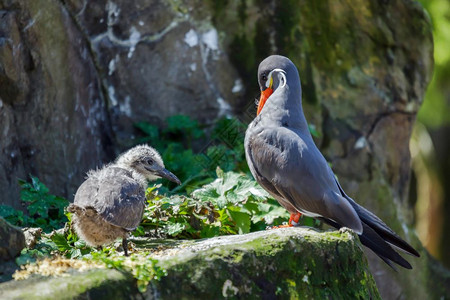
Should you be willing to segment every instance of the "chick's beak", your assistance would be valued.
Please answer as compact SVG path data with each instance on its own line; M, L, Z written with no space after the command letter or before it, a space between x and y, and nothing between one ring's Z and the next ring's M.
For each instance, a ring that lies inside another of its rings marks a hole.
M161 168L155 172L157 176L159 176L175 183L179 185L181 184L181 181L172 173L166 169L165 168Z
M261 91L261 94L260 99L258 105L257 112L257 116L260 113L267 100L273 92L272 86L273 84L273 80L271 76L270 75L268 87L265 90Z

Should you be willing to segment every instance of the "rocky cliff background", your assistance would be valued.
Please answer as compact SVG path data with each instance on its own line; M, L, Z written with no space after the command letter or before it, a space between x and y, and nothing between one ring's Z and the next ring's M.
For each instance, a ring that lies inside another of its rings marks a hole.
M226 1L170 0L107 1L67 0L0 0L0 203L20 208L18 178L25 178L30 174L38 177L55 193L71 200L86 171L112 159L116 154L131 144L136 134L133 124L143 120L163 127L165 117L177 114L188 115L209 126L222 116L236 116L246 122L254 115L254 102L258 95L256 72L259 62L269 54L279 53L290 57L298 67L302 78L304 106L307 119L322 135L316 141L332 165L347 193L379 216L416 247L422 247L411 227L413 203L408 202L410 159L408 144L412 128L433 68L433 45L430 20L420 4L407 0L385 1L366 0L350 1L316 1L312 0L270 1L230 0ZM372 271L382 296L387 299L400 299L412 296L423 299L433 291L441 290L441 282L430 277L433 262L422 248L422 259L412 260L415 271L393 272L369 254Z

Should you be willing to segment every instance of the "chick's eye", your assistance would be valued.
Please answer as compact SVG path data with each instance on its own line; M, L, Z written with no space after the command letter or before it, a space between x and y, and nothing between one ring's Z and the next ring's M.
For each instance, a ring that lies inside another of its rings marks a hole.
M147 162L149 165L153 164L154 163L153 159L148 159Z

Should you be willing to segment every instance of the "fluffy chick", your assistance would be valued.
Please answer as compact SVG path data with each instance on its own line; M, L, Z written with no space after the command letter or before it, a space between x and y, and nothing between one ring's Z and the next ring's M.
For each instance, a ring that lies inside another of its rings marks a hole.
M127 239L130 232L135 230L141 221L146 201L145 196L147 181L152 181L160 178L164 178L176 183L181 183L177 177L165 168L160 154L152 147L145 145L139 145L120 155L114 163L107 165L101 169L89 171L87 178L78 189L75 195L74 203L69 205L67 210L72 213L72 224L75 231L87 244L96 247L111 243L118 238L122 238L125 255L128 255Z

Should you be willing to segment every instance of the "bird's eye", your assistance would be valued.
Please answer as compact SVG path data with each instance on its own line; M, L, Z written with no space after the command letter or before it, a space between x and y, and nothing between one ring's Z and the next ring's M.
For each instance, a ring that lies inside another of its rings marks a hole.
M154 160L150 158L148 160L147 158L147 163L150 165L154 163Z
M261 77L264 82L268 81L266 80L268 79L266 74L263 74L262 77Z

